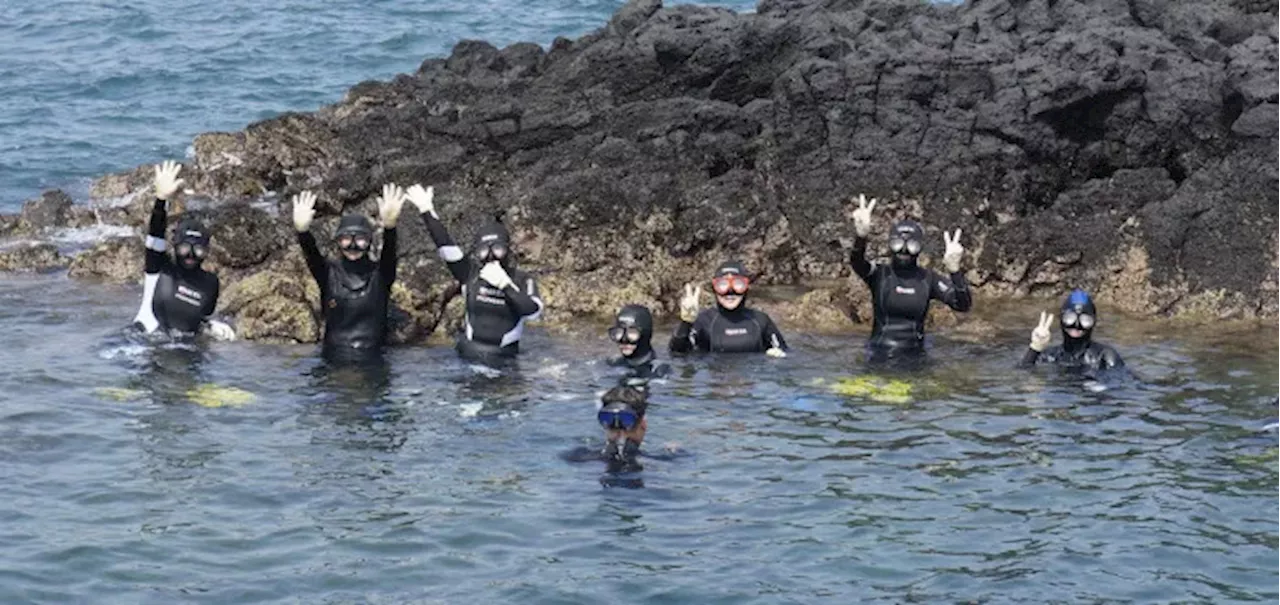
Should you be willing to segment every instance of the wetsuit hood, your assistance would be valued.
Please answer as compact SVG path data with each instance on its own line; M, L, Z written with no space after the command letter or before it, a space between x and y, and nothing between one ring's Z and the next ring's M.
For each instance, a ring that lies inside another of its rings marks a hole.
M357 214L350 214L342 217L335 232L334 237L345 235L359 236L362 235L371 238L373 234L373 228L371 223L367 217Z
M1059 312L1071 311L1079 315L1084 314L1092 315L1095 319L1095 328L1097 319L1096 307L1089 294L1081 289L1075 289L1066 297ZM1060 330L1064 339L1064 349L1072 351L1088 346L1091 341L1092 327L1087 329L1079 328L1084 331L1084 336L1080 338L1072 338L1067 332L1067 327L1059 321ZM1060 312L1059 318L1063 317Z
M650 310L643 305L629 304L621 308L615 317L615 325L624 328L635 327L640 330L640 340L636 344L636 350L630 355L625 357L630 362L642 362L647 361L653 357L653 353L651 345L651 340L653 333L653 318Z
M749 272L743 262L735 260L725 262L718 266L712 278L716 278L727 275L741 275L750 279L754 279L754 275ZM715 297L717 310L721 313L726 314L733 314L740 313L746 310L750 290L748 289L747 293L741 295L742 300L734 310L727 309L720 305L719 298Z
M508 271L513 267L514 255L511 249L511 238L508 230L497 218L487 221L476 233L472 245L472 254L478 256L481 250L487 247L503 246L507 248L508 253L499 263Z
M368 218L359 214L350 214L342 217L334 234L334 240L342 236L363 237L372 242L374 230L372 224ZM347 259L345 254L340 254L344 269L351 273L357 274L367 272L371 263L368 250L364 250L359 259L354 261Z
M175 255L179 269L188 270L183 261L186 257L177 256L177 245L185 243L194 247L198 246L207 250L210 242L210 237L207 229L203 223L194 217L182 219L174 229ZM191 270L198 270L203 260L193 254L189 255L195 261L194 266Z
M890 233L890 239L899 238L908 241L918 241L923 249L924 237L924 230L920 224L911 220L903 220L894 225ZM896 270L914 270L918 265L918 254L909 254L904 248L904 253L910 256L909 260L899 259L900 253L891 253L892 267Z

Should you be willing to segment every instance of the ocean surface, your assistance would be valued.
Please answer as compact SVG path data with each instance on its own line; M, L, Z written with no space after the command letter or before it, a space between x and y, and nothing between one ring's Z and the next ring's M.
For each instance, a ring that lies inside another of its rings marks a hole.
M642 471L611 476L601 462L568 462L565 453L600 445L594 402L616 377L602 362L611 349L602 334L573 337L531 330L518 366L500 372L460 362L449 346L394 348L383 365L362 369L330 369L311 347L222 342L203 350L141 348L118 335L138 300L136 287L84 285L55 275L0 279L0 324L7 331L0 368L0 603L300 603L744 604L835 603L1275 603L1278 597L1276 433L1263 427L1274 420L1277 370L1274 328L1243 325L1184 328L1105 315L1098 336L1121 350L1137 378L1104 383L1013 368L1036 315L1034 309L984 312L1029 320L974 342L935 338L930 367L909 374L867 370L859 360L860 333L825 338L789 333L792 356L675 360L673 377L655 385Z
M1275 323L1189 326L1103 314L1097 337L1118 347L1135 375L1105 382L1013 368L1038 314L1034 306L980 304L975 314L1002 327L981 339L935 338L928 367L908 373L866 369L859 356L865 328L819 338L782 325L795 350L789 358L681 359L671 378L655 386L642 471L611 475L599 462L570 462L568 453L600 445L594 402L617 376L600 362L612 352L602 333L550 334L534 325L518 366L501 371L462 363L448 346L395 348L382 364L360 369L328 367L312 347L223 342L203 348L141 347L120 335L139 302L140 288L73 281L59 273L0 277L0 604L347 603L696 604L885 603L1276 603L1278 540L1276 401L1279 369ZM335 102L352 83L407 72L466 37L504 43L578 35L602 25L620 2L246 2L84 2L5 0L0 8L0 211L10 212L45 187L61 187L83 200L91 177L183 155L193 135Z

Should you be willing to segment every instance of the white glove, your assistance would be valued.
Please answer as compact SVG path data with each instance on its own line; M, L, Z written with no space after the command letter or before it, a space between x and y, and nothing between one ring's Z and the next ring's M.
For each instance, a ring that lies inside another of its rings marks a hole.
M770 348L765 351L766 355L773 358L786 358L786 352L780 348L774 347L775 348Z
M500 289L504 289L508 286L513 286L514 284L507 272L502 267L497 261L486 263L480 272L480 278L494 287Z
M396 227L405 199L404 189L397 185L390 183L384 185L381 196L377 200L380 220L384 228L388 229Z
M869 205L866 196L861 193L858 197L859 207L852 212L851 216L854 222L855 231L858 237L865 238L870 234L871 228L871 214L877 203L876 199L871 199Z
M689 323L693 323L700 311L701 286L695 287L691 284L685 284L684 291L679 303L679 310L682 321Z
M205 332L214 339L220 341L234 341L236 337L234 330L226 323L216 320L211 319L207 321Z
M944 249L943 261L949 273L956 273L960 271L961 260L964 252L964 248L959 241L961 232L958 228L953 236L944 231L945 251Z
M156 198L167 201L174 195L185 181L176 177L183 166L174 161L170 160L166 160L161 164L155 166L154 186Z
M436 214L433 203L434 193L434 189L430 186L424 189L420 184L415 184L405 192L409 200L418 210L420 214L431 213L434 217Z
M304 191L293 197L293 223L296 231L300 233L308 232L315 215L314 207L316 202L316 195L309 191Z
M1049 344L1051 340L1050 328L1054 319L1054 315L1046 312L1041 312L1039 324L1032 332L1031 339L1030 348L1038 352L1042 352Z

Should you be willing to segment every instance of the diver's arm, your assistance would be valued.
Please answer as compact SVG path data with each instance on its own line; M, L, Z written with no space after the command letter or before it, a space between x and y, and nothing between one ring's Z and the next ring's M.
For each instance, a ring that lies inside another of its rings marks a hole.
M669 341L669 351L673 353L686 353L692 350L693 346L690 340L690 335L692 328L692 324L682 320L676 327Z
M297 232L297 239L301 247L309 270L320 289L320 297L324 297L328 291L327 284L328 270L325 260L320 252L313 235L308 231Z
M711 350L706 325L707 314L704 312L699 314L693 323L682 320L677 326L669 342L669 350L673 353L685 353L696 350L705 352Z
M218 300L220 295L220 281L218 277L211 273L205 273L208 275L209 291L205 297L203 312L205 320L208 321L212 316L216 309Z
M448 232L445 226L433 210L421 214L440 257L446 264L454 278L461 283L465 283L472 277L472 267L461 248L454 241Z
M763 317L762 343L765 349L780 349L787 352L788 347L783 336L772 319L768 314L756 311Z
M533 320L539 317L543 308L543 303L538 293L536 282L532 276L522 274L517 277L524 282L523 288L518 287L514 281L502 288L508 305L518 316Z
M1028 348L1021 359L1018 364L1019 367L1030 367L1036 364L1040 356L1040 352L1028 347Z
M850 255L850 263L855 273L867 283L871 285L873 281L875 265L866 259L867 238L856 236L854 242Z
M389 289L396 279L397 269L398 236L396 227L389 227L383 229L383 245L379 262L379 270L381 274L384 287Z
M935 271L931 271L930 280L930 297L939 300L955 311L962 312L968 312L972 307L972 296L964 274L958 271L951 274L949 278L942 275Z
M1124 368L1125 364L1123 360L1119 355L1117 351L1112 347L1104 345L1104 350L1101 356L1101 362L1102 369L1109 369Z
M310 230L315 214L314 207L318 197L312 192L303 191L292 198L292 219L298 242L302 249L307 266L314 279L319 287L321 300L326 296L328 271L325 261Z
M213 317L217 304L220 292L220 281L216 275L209 274L210 290L205 298L204 315L202 323L202 332L217 340L224 341L232 341L236 339L234 329L227 323Z
M161 325L154 311L154 298L161 272L165 270L170 261L167 252L167 243L164 236L167 219L166 204L164 200L157 198L153 208L145 241L144 284L142 300L133 322L140 326L145 333L155 332Z
M169 257L167 253L167 242L165 238L165 232L167 220L166 200L156 198L150 218L147 236L145 240L145 255L144 272L149 275L159 274L169 263Z

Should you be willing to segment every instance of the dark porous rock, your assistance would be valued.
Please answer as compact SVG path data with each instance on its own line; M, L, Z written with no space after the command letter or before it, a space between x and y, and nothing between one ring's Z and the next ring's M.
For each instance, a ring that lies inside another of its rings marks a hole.
M69 195L62 191L56 189L43 192L40 197L24 203L17 226L19 230L30 233L45 231L55 228L67 226L72 216L73 201Z
M141 281L143 277L144 261L144 249L142 239L138 237L116 237L100 243L76 256L70 264L68 273L71 277L90 278L115 283L128 283Z
M272 255L282 253L282 245L290 244L294 239L292 229L283 221L263 210L241 202L223 205L211 211L204 218L211 235L210 247L220 266L236 269L250 268L266 262Z
M67 257L61 254L56 246L46 243L22 243L0 250L0 271L11 272L42 272L51 271L67 267L70 261Z
M268 200L276 211L228 213L219 252L236 280L280 265L280 250L296 247L288 229L288 198L305 189L319 193L318 224L346 212L370 212L383 182L434 184L438 211L464 246L482 221L501 213L520 247L520 263L542 278L548 321L563 322L583 313L606 316L624 302L642 302L669 316L684 282L702 281L725 258L742 258L766 285L803 284L811 293L777 309L797 322L830 305L827 323L867 320L838 281L865 290L848 269L850 199L860 193L879 198L872 252L878 254L891 221L914 217L926 225L929 258L941 256L943 230L963 229L966 269L984 298L1058 295L1074 287L1093 289L1102 303L1140 314L1274 315L1276 306L1277 169L1276 4L1241 0L983 1L953 5L904 0L765 0L752 15L700 6L663 7L655 0L632 0L598 30L574 41L559 39L548 49L461 41L448 57L426 60L415 73L357 85L336 105L254 123L241 132L204 134L196 139L194 161L183 171L192 195L225 204ZM398 339L451 328L460 315L418 218L407 206L401 233ZM274 307L245 304L268 337L301 340L314 334L301 326L296 297L268 297ZM147 167L95 184L95 194L146 201Z

